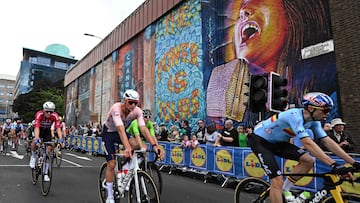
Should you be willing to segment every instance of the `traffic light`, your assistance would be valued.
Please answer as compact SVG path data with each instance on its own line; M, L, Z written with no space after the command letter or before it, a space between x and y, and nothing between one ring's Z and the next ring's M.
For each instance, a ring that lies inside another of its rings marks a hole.
M270 93L269 106L270 111L277 112L279 112L284 111L288 104L288 100L285 98L288 96L288 92L286 89L287 83L288 85L288 81L285 77L284 79L280 74L273 72L271 72L270 75L270 83L269 81L270 87Z
M251 75L250 78L250 88L249 103L249 107L252 113L266 112L266 107L268 88L268 76L266 72L265 74L259 75Z

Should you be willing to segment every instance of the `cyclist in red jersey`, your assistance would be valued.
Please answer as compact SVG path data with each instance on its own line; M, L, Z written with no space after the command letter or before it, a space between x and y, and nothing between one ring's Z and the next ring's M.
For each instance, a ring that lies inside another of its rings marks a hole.
M55 123L55 127L57 131L59 138L59 140L62 145L63 148L64 146L64 140L62 135L62 131L60 127L60 122L58 114L54 111L55 109L55 104L52 102L48 101L43 104L43 110L39 110L35 115L34 130L34 138L31 145L32 154L30 159L30 163L29 164L31 168L35 167L36 154L35 153L36 145L39 144L41 137L43 142L47 142L52 141L51 130L51 126L53 122ZM49 176L45 175L44 179L49 181ZM51 152L53 147L49 147L49 151Z

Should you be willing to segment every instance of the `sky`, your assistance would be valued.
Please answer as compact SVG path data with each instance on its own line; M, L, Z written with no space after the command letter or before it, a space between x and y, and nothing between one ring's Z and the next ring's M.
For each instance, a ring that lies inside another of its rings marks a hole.
M10 1L0 1L0 24L2 29L0 36L0 57L1 61L0 70L0 74L16 76L19 70L24 48L40 51L44 51L47 46L51 44L62 44L69 48L71 57L72 56L79 60L100 42L100 39L93 37L85 36L84 33L92 34L103 39L146 0L12 0Z

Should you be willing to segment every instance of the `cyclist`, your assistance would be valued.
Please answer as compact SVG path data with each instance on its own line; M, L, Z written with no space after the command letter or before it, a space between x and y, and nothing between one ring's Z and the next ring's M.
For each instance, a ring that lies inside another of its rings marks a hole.
M125 130L130 124L133 120L137 120L139 124L140 131L154 148L154 150L158 151L158 146L156 142L152 139L148 130L145 125L141 108L140 109L137 105L139 101L139 95L137 91L129 89L124 92L123 98L123 102L118 102L112 105L107 116L103 125L102 132L102 140L105 145L105 151L107 163L106 178L106 183L108 196L106 202L109 203L114 203L113 190L113 185L114 169L116 163L114 153L115 155L115 144L119 144L122 143L125 147L124 151L124 155L131 158L132 154L131 155L132 150Z
M22 124L20 119L18 119L17 118L16 123L13 124L11 130L13 135L12 144L12 149L17 148L18 144L19 146L20 136L21 136L24 129L24 126Z
M145 145L142 138L140 135L139 127L138 122L137 120L133 120L130 125L126 130L126 132L130 138L129 137L129 142L133 150L134 149L147 148L147 147L146 143ZM158 142L156 138L155 133L153 122L151 120L151 111L148 109L144 109L143 112L143 116L145 124L150 133L151 137L158 146ZM133 139L134 137L135 135L135 139Z
M61 116L57 117L59 118L60 124L60 128L62 132L62 134L64 141L66 138L66 130L65 121L64 123ZM55 122L53 122L51 126L51 134L52 138L56 137L57 139L59 138L55 127Z
M333 105L333 101L328 95L318 92L311 92L303 96L303 108L293 108L285 111L273 116L266 120L261 122L255 126L253 133L248 138L248 142L252 150L258 158L265 172L271 180L270 202L275 203L282 202L282 191L284 191L285 199L289 202L294 201L295 197L288 191L300 177L298 176L289 176L284 183L282 178L280 169L275 159L275 155L288 159L297 161L300 163L292 169L292 173L307 173L313 167L314 159L302 149L294 145L289 142L290 138L299 137L304 147L315 157L324 163L330 166L336 172L338 164L330 157L324 153L321 149L309 136L307 129L311 129L328 149L348 163L352 164L355 168L360 168L360 163L356 161L345 152L324 132L320 121L324 121L327 117Z
M62 145L63 148L64 146L64 140L62 136L62 132L60 128L60 121L58 117L58 114L54 111L55 109L55 105L52 101L48 101L43 104L43 110L39 110L35 115L34 132L34 137L32 142L31 147L32 152L29 164L31 168L35 167L36 156L35 149L41 138L44 142L48 142L52 140L51 131L50 129L53 122L55 122L55 127L57 130L58 135L60 140L59 140ZM44 178L45 182L50 180L48 175L46 175L47 171L47 169L45 169L45 174ZM49 147L49 153L51 153L53 147Z
M11 119L6 119L5 124L4 122L1 134L1 151L3 151L3 142L5 141L5 137L8 137L8 140L11 140L11 130L12 126Z
M25 149L26 147L26 152L29 153L31 152L31 145L34 135L34 127L35 121L34 119L31 123L30 122L26 131L27 135Z

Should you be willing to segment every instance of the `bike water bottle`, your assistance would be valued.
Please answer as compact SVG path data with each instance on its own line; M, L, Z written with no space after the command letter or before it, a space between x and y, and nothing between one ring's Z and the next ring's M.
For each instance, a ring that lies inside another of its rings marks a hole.
M310 193L306 191L303 192L296 198L294 202L297 203L305 203L306 200L310 198Z

